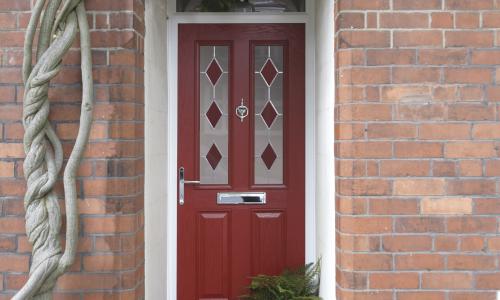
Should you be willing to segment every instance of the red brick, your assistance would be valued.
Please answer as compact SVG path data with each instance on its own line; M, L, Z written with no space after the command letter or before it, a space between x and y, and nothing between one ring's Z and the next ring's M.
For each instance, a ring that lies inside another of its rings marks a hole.
M492 270L496 269L496 256L476 255L449 255L447 259L448 261L447 266L449 270L479 270L483 271L488 270Z
M367 13L366 22L366 27L369 28L377 28L378 26L378 14L374 12L369 12Z
M446 118L447 114L447 106L440 104L430 104L420 103L423 99L415 99L419 101L413 104L399 104L397 108L396 115L396 120L405 121L440 121ZM430 96L426 101L430 100Z
M342 70L341 69L339 83L341 84L375 84L390 83L390 68L351 68Z
M365 121L390 120L392 117L392 106L385 104L355 104L351 105L344 105L339 108L338 116L340 121Z
M397 293L398 300L419 300L423 299L428 300L445 300L446 295L445 292L438 292L416 291L412 292L414 291L409 292L405 291L402 291Z
M117 275L113 274L91 274L74 273L70 274L66 274L58 280L57 287L62 290L71 290L94 289L110 289L117 288L119 283L119 279Z
M454 16L452 13L448 12L436 12L431 14L431 27L434 28L453 28L454 26Z
M423 100L427 100L431 98L431 93L429 87L421 86L415 86L397 85L395 86L383 87L382 90L381 100L387 102L401 102L412 101L416 100L417 101L421 99Z
M340 4L339 9L342 10L378 10L389 9L390 7L389 0L375 0L371 1L361 0L343 0L339 1Z
M481 10L485 9L485 10L494 8L494 4L493 0L476 0L472 1L466 0L447 0L446 3L446 9L455 10Z
M496 198L478 198L480 199L475 199L475 212L478 214L484 215L489 214L500 214L500 199Z
M451 177L456 176L456 166L455 162L451 161L435 161L433 164L432 171L432 175L435 177Z
M500 124L492 123L494 124L474 124L472 132L472 135L474 139L500 139Z
M470 86L466 87L461 87L459 88L459 92L460 96L459 97L461 101L480 101L484 99L483 91L483 87L479 86Z
M487 28L491 28L496 29L500 27L500 12L484 12L483 15L483 27Z
M383 250L390 252L407 252L428 251L432 250L432 238L429 236L425 236L407 235L409 236L401 235L395 236L383 236Z
M375 48L390 47L390 31L357 31L353 32L349 31L343 31L339 33L339 44L340 48L364 48L366 47Z
M488 239L488 250L491 251L496 252L500 252L500 237L492 237Z
M0 256L0 271L3 272L27 272L29 268L29 256L14 255L8 254L3 254L1 255Z
M493 74L491 70L480 68L447 68L444 73L445 81L446 83L475 84L485 84L492 83Z
M112 29L128 29L133 28L134 24L134 16L132 13L128 12L123 12L119 13L113 13L109 15L109 21L111 30Z
M416 126L412 124L396 124L369 124L367 130L367 134L369 139L407 139L416 137Z
M461 65L466 63L467 55L467 51L464 49L423 49L419 51L419 63L429 65Z
M428 14L422 13L417 13L413 12L411 13L381 13L379 16L379 20L380 28L427 28L429 25L429 18Z
M452 140L469 139L471 129L469 124L461 123L454 123L450 124L442 123L440 124L424 124L420 125L419 130L419 138L426 140Z
M23 47L24 41L24 32L16 31L0 31L0 39L2 42L2 46L5 47Z
M497 228L496 219L491 217L477 217L470 216L466 217L452 217L447 220L447 226L448 232L453 233L492 233L496 232Z
M0 13L0 28L2 28L2 30L11 29L15 29L16 27L16 15L11 13Z
M82 219L83 225L83 231L87 233L120 233L131 232L135 231L136 227L136 215L125 215L123 216L114 216L92 217L87 217Z
M500 273L480 273L475 275L476 281L476 288L479 289L496 289L496 290L500 289Z
M395 258L395 268L398 270L427 270L425 271L434 270L440 270L444 269L444 256L437 254L410 254L406 255L397 255Z
M375 289L414 289L418 288L419 284L419 273L403 273L399 272L397 273L371 273L369 279L370 288Z
M380 242L378 237L374 237L354 235L350 235L338 234L337 237L337 242L340 248L346 251L374 251L378 250L380 246ZM389 263L390 263L390 258L388 259Z
M360 124L337 124L339 123L335 124L335 129L336 137L338 140L342 140L363 139L364 137L365 129L364 125Z
M485 300L497 300L497 297L496 292L451 292L448 299L451 300L474 300L478 299Z
M396 219L395 226L396 232L407 233L414 233L437 232L445 232L445 224L443 218L429 217L399 217Z
M472 53L471 60L472 64L485 65L496 65L500 64L500 50L473 50ZM499 17L500 19L500 14Z
M447 214L472 214L472 199L468 198L434 198L428 197L423 199L422 199L420 207L421 207L421 213L424 214L434 215Z
M342 51L338 51L337 54L337 58L339 66L360 65L364 65L365 58L364 51L359 49L342 49Z
M0 161L0 177L13 177L14 175L14 173L15 167L13 162L10 162Z
M420 31L417 30L413 31L394 31L394 47L438 47L442 46L442 42L443 36L440 31L430 30L422 30Z
M347 271L338 270L337 273L337 284L338 284L345 288L354 289L366 289L367 287L367 275L363 273Z
M396 10L436 10L441 9L442 5L441 4L442 0L421 0L417 1L409 0L394 0L393 7Z
M439 82L440 78L440 69L431 67L394 67L393 70L393 83L430 83Z
M342 214L359 215L366 214L367 210L367 203L366 199L362 199L349 197L342 197L337 200L337 211Z
M473 278L471 274L465 273L422 273L422 288L427 289L442 289L440 290L449 289L451 290L456 289L468 289L472 288L473 284Z
M15 11L25 11L30 9L30 1L28 0L4 0L0 1L0 11L6 11L10 12Z
M338 29L345 29L364 28L365 26L365 14L363 13L350 13L342 12L338 17Z
M398 142L394 144L394 153L396 157L407 158L422 158L443 157L443 144L439 143L410 142Z
M366 52L367 61L367 65L387 65L402 64L400 65L414 64L416 60L416 51L409 49L368 49Z
M480 21L480 17L479 13L457 13L455 16L456 28L469 29L474 29L479 28Z
M397 177L418 176L416 177L429 176L430 174L430 163L425 161L417 160L384 160L380 162L380 175L386 177Z
M445 157L450 158L484 158L489 157L496 156L496 148L494 143L488 142L450 142L445 145Z
M496 194L496 185L495 181L486 179L478 180L480 179L454 179L448 181L447 191L449 195L481 195Z
M471 177L476 176L482 176L483 174L483 169L482 162L479 160L463 160L459 162L459 168L460 176Z
M465 236L461 238L461 242L460 243L461 245L460 250L463 252L481 252L485 251L485 241L483 237L479 236Z
M491 161L486 161L486 176L500 176L500 168L499 170L500 165L500 161L496 160L489 160Z
M482 104L453 104L448 107L448 116L449 120L460 121L465 121L463 120L472 121L480 121L495 120L495 107L493 106Z
M83 264L84 270L91 272L108 271L123 270L135 268L136 263L134 257L130 255L97 255L85 256L83 259Z
M370 254L348 253L341 255L339 260L342 270L367 271L373 271L390 270L392 267L392 259L391 255L374 253Z
M437 236L435 239L435 250L438 251L444 251L448 252L450 251L454 251L458 249L458 240L459 239L454 236Z
M350 157L355 158L389 158L392 154L392 147L391 143L387 142L359 142L349 143L345 142L338 145L338 152L341 157L348 158Z
M385 195L389 194L390 188L390 183L385 180L375 179L377 180L367 179L341 179L339 183L339 193L342 195L359 195L368 196L381 195Z
M494 36L493 32L483 31L447 31L445 34L446 47L489 47L493 46Z
M389 217L349 217L343 216L339 218L339 230L344 233L361 234L386 233L392 231L392 219Z
M500 101L500 88L495 86L489 86L491 87L487 87L486 92L486 96L485 96L487 101Z
M402 196L421 195L443 195L445 191L445 183L444 179L395 179L394 182L394 194Z

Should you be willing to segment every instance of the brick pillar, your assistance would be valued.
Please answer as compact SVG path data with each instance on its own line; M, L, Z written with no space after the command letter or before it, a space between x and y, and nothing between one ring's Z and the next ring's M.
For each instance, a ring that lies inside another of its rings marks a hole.
M59 280L57 287L57 299L100 299L107 297L125 299L142 299L144 294L144 223L143 200L144 164L144 80L143 63L144 27L144 0L87 0L86 4L90 23L94 66L95 100L94 122L88 147L78 175L80 222L80 242L76 261L70 272ZM0 299L10 299L14 292L21 287L27 277L31 250L25 234L24 223L23 195L25 187L22 171L23 154L22 141L23 130L21 122L23 91L21 77L22 49L25 29L30 16L30 0L0 0L0 249ZM63 143L67 158L77 134L81 95L79 57L79 50L74 47L64 61L64 67L60 75L54 79L50 94L52 122ZM62 188L58 192L62 199Z
M492 0L339 0L337 19L337 80L338 88L336 109L337 197L338 299L433 299L437 300L480 299L496 299L495 290L500 289L497 254L500 247L497 215L500 211L499 187L500 163L498 159L500 131L498 101L500 97L498 65L500 61L499 39L500 2Z

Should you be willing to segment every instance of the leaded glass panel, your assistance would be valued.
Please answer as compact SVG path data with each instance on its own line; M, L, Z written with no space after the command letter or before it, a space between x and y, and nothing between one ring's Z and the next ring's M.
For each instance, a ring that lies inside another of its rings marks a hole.
M200 130L200 180L202 184L228 184L228 96L229 88L228 84L229 80L229 46L200 46L199 84Z
M254 122L255 126L254 147L254 180L255 184L283 184L283 116L283 78L284 74L283 65L283 46L255 46L254 51L254 95L255 113Z

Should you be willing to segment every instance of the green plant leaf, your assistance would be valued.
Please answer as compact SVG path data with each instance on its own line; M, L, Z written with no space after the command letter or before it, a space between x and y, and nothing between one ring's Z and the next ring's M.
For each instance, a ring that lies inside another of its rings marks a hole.
M248 288L250 293L241 297L241 299L254 300L321 300L318 296L319 292L320 276L320 270L321 260L318 260L316 263L312 263L294 270L285 270L280 276L259 275L252 278L252 282Z

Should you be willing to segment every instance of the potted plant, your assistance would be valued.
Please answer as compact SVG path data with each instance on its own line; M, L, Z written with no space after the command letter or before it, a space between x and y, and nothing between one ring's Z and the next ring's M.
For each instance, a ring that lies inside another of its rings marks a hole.
M249 294L241 297L241 299L252 300L320 300L319 295L320 260L314 264L312 263L296 270L285 270L282 274L277 276L259 275L252 278L252 281L249 287Z

